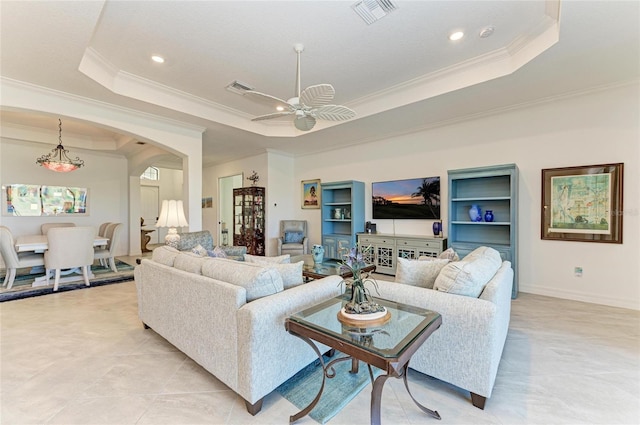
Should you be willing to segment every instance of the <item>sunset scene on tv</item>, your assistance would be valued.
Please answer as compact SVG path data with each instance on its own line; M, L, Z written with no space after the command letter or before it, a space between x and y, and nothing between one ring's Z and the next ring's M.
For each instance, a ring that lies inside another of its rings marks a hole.
M372 183L372 218L377 219L440 219L440 177L429 177Z

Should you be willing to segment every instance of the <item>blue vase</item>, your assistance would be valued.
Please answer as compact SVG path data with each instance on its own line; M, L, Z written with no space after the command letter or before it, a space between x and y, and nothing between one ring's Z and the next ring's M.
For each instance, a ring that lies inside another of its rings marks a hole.
M469 216L471 220L471 221L478 222L482 221L482 213L481 209L478 205L474 204L473 204L469 210Z
M312 252L313 260L315 264L318 264L322 263L324 255L324 247L321 245L313 245L313 247L311 251Z
M493 216L492 210L487 210L485 213L484 218L486 222L493 222L494 218L494 214Z
M442 223L443 222L437 221L433 223L432 228L434 236L439 236L442 231Z

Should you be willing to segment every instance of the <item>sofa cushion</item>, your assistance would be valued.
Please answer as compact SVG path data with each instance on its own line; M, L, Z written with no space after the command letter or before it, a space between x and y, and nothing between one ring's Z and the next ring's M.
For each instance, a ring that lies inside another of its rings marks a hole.
M211 234L207 229L202 231L188 232L183 233L179 233L180 237L178 244L178 249L181 251L189 251L198 245L200 245L206 249L213 249L213 239Z
M194 253L190 252L181 252L175 257L174 264L174 268L188 272L197 274L201 274L202 265L206 258Z
M152 256L152 260L154 261L173 268L175 259L181 252L172 247L167 245L163 245L158 247L153 250Z
M246 262L262 264L271 263L271 264L276 263L290 263L290 254L283 255L277 256L272 257L258 256L247 254L244 255Z
M246 298L247 302L283 291L284 287L282 278L276 269L259 266L261 265L220 258L210 258L202 264L202 274L208 277L244 287L246 291Z
M413 260L397 257L397 267L396 271L395 282L431 289L433 288L436 278L440 272L450 261L446 259L430 259L429 261L417 260Z
M302 273L303 269L304 261L300 261L295 263L276 263L264 264L264 266L275 269L280 275L283 281L283 286L285 290L302 284L304 280Z
M499 254L495 249L487 247L479 247L460 261L449 263L442 269L435 282L434 289L443 292L474 297L479 297L488 281L493 277L502 264L502 260Z
M301 244L303 241L304 237L304 233L300 231L296 231L292 232L285 232L284 237L284 243L287 244L293 243L297 244Z

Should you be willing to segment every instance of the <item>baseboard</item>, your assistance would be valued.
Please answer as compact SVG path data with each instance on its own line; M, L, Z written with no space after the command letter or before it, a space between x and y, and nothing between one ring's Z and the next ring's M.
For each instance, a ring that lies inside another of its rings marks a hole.
M529 286L520 282L519 288L519 292L527 293L583 302L635 310L640 310L640 303L634 302L628 299L624 299L608 296L586 294L574 291L569 291L551 287L546 287L537 285L534 287Z

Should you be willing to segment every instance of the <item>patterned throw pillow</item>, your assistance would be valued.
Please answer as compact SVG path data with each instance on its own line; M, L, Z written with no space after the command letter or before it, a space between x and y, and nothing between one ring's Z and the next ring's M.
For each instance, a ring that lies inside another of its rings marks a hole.
M225 252L220 246L216 246L213 250L206 251L208 256L210 257L223 258L227 258L227 256Z
M284 243L298 243L298 244L303 242L304 236L303 232L285 232Z
M207 251L202 245L198 244L198 245L194 247L191 251L193 253L203 257L206 256L207 256Z

